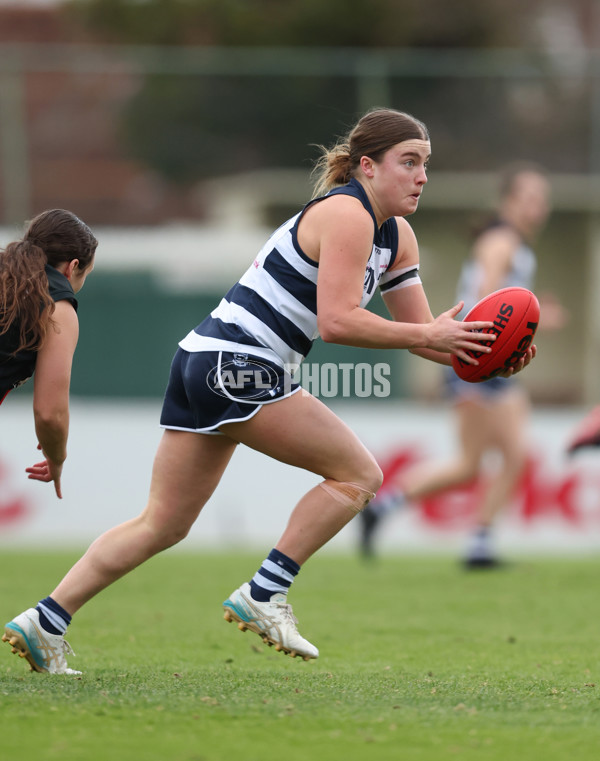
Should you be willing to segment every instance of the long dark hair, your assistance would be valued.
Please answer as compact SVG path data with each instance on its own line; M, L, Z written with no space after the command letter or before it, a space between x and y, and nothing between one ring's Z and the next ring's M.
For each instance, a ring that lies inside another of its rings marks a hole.
M56 267L61 263L77 259L80 270L85 270L92 262L98 242L88 226L71 212L61 209L53 209L42 212L29 222L22 239L8 244L0 253L0 335L6 333L15 323L19 327L19 344L15 352L29 349L38 350L44 340L54 312L54 302L50 296L45 269L46 264Z

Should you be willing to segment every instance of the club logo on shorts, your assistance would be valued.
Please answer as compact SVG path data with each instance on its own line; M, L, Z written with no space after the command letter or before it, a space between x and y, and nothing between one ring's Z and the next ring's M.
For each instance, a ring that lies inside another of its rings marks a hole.
M242 402L263 402L273 398L281 392L282 386L282 380L276 371L266 363L244 354L235 353L232 360L223 362L212 368L207 375L207 385L215 394Z

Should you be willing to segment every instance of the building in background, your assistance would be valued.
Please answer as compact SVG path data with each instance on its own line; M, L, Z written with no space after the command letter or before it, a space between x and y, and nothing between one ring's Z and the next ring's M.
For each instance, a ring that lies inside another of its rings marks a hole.
M14 238L24 219L44 208L69 207L100 231L98 264L82 309L82 330L89 330L74 371L74 393L96 388L110 395L151 396L163 389L162 357L138 351L144 373L118 378L97 369L95 348L112 336L116 362L127 369L131 344L139 346L139 335L165 337L165 358L190 321L237 279L255 253L264 232L300 208L310 194L309 174L316 144L343 132L358 112L375 105L391 105L414 113L429 125L434 146L430 177L419 211L411 220L422 244L423 271L435 314L449 307L453 296L449 289L468 248L469 228L492 205L496 169L512 158L535 159L546 167L552 180L555 214L540 246L545 264L538 287L559 292L571 310L572 320L562 335L547 340L527 377L534 400L551 403L597 402L600 360L600 225L600 86L595 76L598 15L595 3L584 0L568 4L510 0L410 3L355 3L353 25L331 24L342 7L334 0L309 19L312 5L292 0L265 16L272 3L233 4L227 12L206 16L220 5L176 0L169 4L113 0L113 18L103 17L101 0L3 2L0 14L0 243ZM435 368L400 355L394 388L397 394L436 398L438 386ZM344 361L342 349L316 347L316 360ZM403 25L390 24L392 13L403 13Z

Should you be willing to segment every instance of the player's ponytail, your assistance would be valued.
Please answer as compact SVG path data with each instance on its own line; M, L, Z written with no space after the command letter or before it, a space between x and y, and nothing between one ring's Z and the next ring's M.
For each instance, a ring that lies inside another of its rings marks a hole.
M0 254L0 335L6 333L13 324L18 325L19 334L16 352L29 349L35 350L40 347L46 335L51 316L54 310L54 302L50 296L45 268L47 258L43 250L34 240L25 239L8 244Z
M313 175L315 179L314 198L326 193L334 187L348 183L356 175L362 157L367 156L377 163L390 148L401 142L412 139L429 140L428 128L420 121L409 114L386 108L375 108L364 114L347 136L341 139L330 149L319 146L322 154L315 164Z
M347 140L342 140L329 150L323 146L318 146L322 154L315 164L312 174L316 177L313 195L315 198L325 194L334 187L346 184L351 180L354 170L349 144Z

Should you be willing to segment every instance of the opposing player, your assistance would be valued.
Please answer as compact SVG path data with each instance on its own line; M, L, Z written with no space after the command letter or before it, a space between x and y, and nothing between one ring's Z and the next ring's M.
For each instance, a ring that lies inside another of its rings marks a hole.
M152 556L183 539L218 484L237 445L241 443L278 460L320 475L324 480L302 497L292 512L283 535L252 578L234 591L224 603L224 617L254 631L278 650L307 659L317 658L319 650L299 634L286 594L302 565L366 506L380 486L382 474L372 454L335 414L291 379L288 368L299 366L319 334L326 342L373 348L406 349L448 365L451 351L469 361L466 350L479 348L488 337L470 331L491 326L490 322L464 324L454 319L462 303L433 319L420 279L417 240L404 217L416 211L427 178L430 144L426 126L409 115L389 109L376 109L364 115L346 138L324 154L318 165L317 196L273 234L242 278L231 289L215 310L182 340L173 361L161 417L164 433L156 455L147 508L137 517L101 535L49 596L7 624L3 638L38 671L67 673L64 635L73 614L96 594ZM364 309L379 284L393 319L388 320ZM534 352L530 351L519 368L530 362Z
M45 459L26 470L30 479L53 483L57 497L62 498L61 475L65 459L69 425L69 392L72 361L78 338L77 300L75 295L82 287L93 266L97 241L88 227L70 211L53 209L39 214L29 223L22 239L8 244L0 253L0 405L11 390L34 375L33 410L38 446Z
M478 383L467 383L450 370L445 373L446 388L453 404L458 429L456 454L449 461L436 464L425 462L401 474L397 484L389 484L362 514L360 542L363 554L370 557L374 552L374 541L377 531L385 517L403 505L472 481L480 474L485 456L492 450L500 454L501 465L490 479L475 517L475 524L463 560L468 568L492 568L499 564L492 540L492 525L511 496L526 463L529 398L517 379L501 377ZM464 313L486 295L501 288L514 286L532 289L537 259L531 246L546 222L550 208L550 187L544 171L529 163L519 163L507 167L502 176L497 216L476 236L469 259L463 265L458 287L458 297L465 302ZM540 328L556 329L564 324L566 313L552 297L542 298Z

